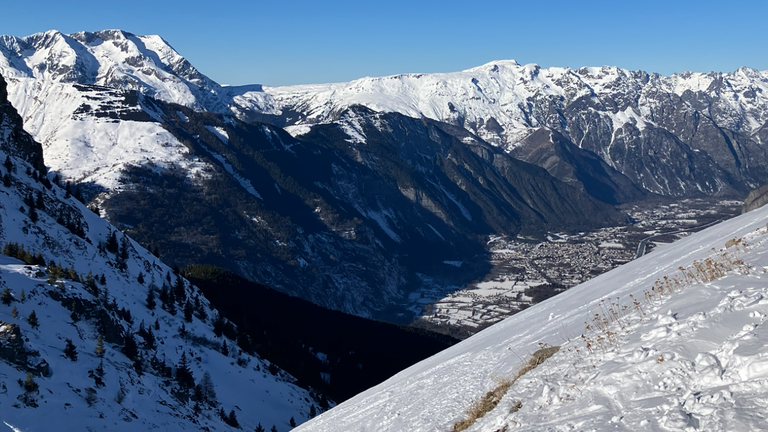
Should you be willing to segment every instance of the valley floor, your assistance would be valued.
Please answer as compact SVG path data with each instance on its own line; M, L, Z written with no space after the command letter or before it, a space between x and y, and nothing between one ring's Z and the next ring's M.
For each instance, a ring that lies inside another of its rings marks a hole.
M648 203L628 205L623 209L635 222L630 224L577 234L550 233L544 241L525 238L490 237L488 244L493 269L478 281L462 287L444 285L424 275L421 288L410 295L410 310L420 315L413 325L465 338L542 300L611 270L657 248L685 237L718 221L727 219L739 214L743 202L708 198L704 199L689 199L676 202ZM645 247L638 253L640 242ZM447 265L461 265L450 261Z

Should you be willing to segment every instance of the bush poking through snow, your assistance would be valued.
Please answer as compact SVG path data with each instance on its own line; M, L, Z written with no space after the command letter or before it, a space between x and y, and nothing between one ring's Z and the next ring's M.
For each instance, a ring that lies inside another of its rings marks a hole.
M508 378L502 379L496 387L487 393L468 410L465 418L454 424L452 432L459 432L467 429L479 419L496 407L512 385L521 377L541 364L554 354L559 351L560 346L542 346L542 348L533 353L531 357L518 371L513 378ZM515 411L522 407L522 402L515 403Z

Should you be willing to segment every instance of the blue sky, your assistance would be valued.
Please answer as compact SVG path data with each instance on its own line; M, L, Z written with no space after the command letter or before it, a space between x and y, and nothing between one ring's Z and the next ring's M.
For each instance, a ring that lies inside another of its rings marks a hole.
M348 81L355 78L413 72L449 72L474 67L497 59L514 59L521 63L571 67L611 65L666 74L685 71L731 71L741 66L768 70L768 32L765 25L768 2L736 0L727 2L706 0L578 1L452 1L385 0L381 1L215 1L55 1L39 0L4 4L0 34L23 36L55 28L65 33L117 28L138 34L159 34L206 75L223 84L260 83L270 85Z

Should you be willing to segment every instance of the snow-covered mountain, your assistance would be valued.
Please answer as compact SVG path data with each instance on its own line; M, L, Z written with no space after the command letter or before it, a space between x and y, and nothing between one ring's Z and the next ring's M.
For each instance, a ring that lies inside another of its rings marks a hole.
M139 139L150 149L176 145L156 129L131 128L130 133L88 123L82 115L91 97L109 108L108 89L130 90L165 102L178 103L200 111L232 113L244 121L265 121L279 126L333 122L343 110L358 104L381 112L396 112L415 118L425 117L461 126L487 141L508 150L518 149L520 159L537 152L519 148L533 144L526 138L543 128L562 135L562 144L538 142L532 145L572 145L600 157L604 163L627 177L635 186L656 194L679 196L743 194L768 180L768 92L768 72L743 68L731 73L686 73L664 76L614 67L542 68L535 64L521 65L512 60L493 62L461 72L368 77L345 83L273 87L258 85L223 87L203 75L159 36L138 36L119 30L65 34L54 31L23 37L4 36L0 38L0 71L12 82L11 99L25 117L25 125L37 140L65 155L65 148L97 146L96 141L108 141L125 149L124 142ZM66 157L52 167L78 179L92 177L109 162L67 170ZM573 169L560 170L542 160L530 159L557 175ZM114 150L109 161L140 158ZM71 86L75 84L90 86L91 96L79 94ZM173 152L164 151L155 159L174 161ZM151 114L151 109L138 102L139 110ZM572 167L584 166L584 160L573 162Z
M5 37L0 40L0 71L8 75L9 99L18 106L27 130L42 143L50 169L79 188L101 208L101 214L144 244L158 246L167 263L189 264L212 263L322 305L364 316L379 314L397 304L419 283L418 274L444 273L446 260L468 262L459 273L484 265L482 239L490 234L542 233L547 230L578 230L623 222L623 215L585 193L560 183L545 171L511 158L461 128L410 118L398 113L378 114L361 106L345 109L334 123L294 126L290 135L276 126L241 121L263 113L236 107L235 95L258 91L258 87L222 88L197 72L159 37L112 31L66 35L53 31L23 38ZM470 280L478 275L459 274L459 280Z
M177 103L200 110L220 111L227 108L216 94L221 93L221 86L199 72L158 35L139 36L120 30L107 30L95 32L80 32L66 35L54 30L25 37L0 36L0 68L7 80L34 78L39 84L74 83L137 91L164 101Z
M762 207L665 247L523 311L422 362L301 426L298 431L408 431L617 430L767 430L768 418L764 398L768 382L768 286L765 282L768 265L768 207Z
M309 418L312 400L308 391L295 385L293 378L258 357L242 351L237 344L213 329L217 313L197 288L176 275L165 264L72 197L69 192L47 180L42 163L42 148L22 130L21 119L7 100L4 81L0 78L0 214L0 241L4 254L0 258L0 417L11 430L145 430L228 430L236 422L249 431L260 423L268 428L274 423L281 432L288 429L291 416L299 423Z
M571 69L567 68L542 68L535 64L521 65L511 60L493 62L461 72L368 77L345 83L264 88L233 96L233 110L239 114L251 110L284 118L286 124L328 122L347 107L359 104L378 111L397 112L413 117L425 117L462 126L486 140L510 150L525 144L526 137L542 127L561 133L574 145L599 155L606 163L631 179L636 185L654 193L676 196L725 193L734 188L744 193L766 180L768 117L768 72L742 68L732 73L689 73L667 76L612 67Z

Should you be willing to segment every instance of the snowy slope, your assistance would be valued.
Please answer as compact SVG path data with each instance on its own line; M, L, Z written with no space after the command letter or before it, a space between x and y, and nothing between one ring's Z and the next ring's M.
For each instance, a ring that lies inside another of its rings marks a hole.
M39 175L28 162L12 156L0 168L0 246L15 243L31 253L40 253L47 264L54 261L64 269L66 276L51 277L53 271L37 265L27 265L15 258L0 255L0 291L7 289L12 298L0 308L0 418L13 430L93 430L107 428L114 430L229 430L217 410L234 411L241 426L252 431L258 423L285 431L292 416L298 423L308 418L311 400L308 392L296 386L293 378L281 371L270 373L269 363L239 350L235 342L214 334L213 319L217 313L197 289L185 282L181 290L195 310L189 321L183 313L184 301L179 301L174 312L159 305L152 310L146 305L149 289L159 294L162 285L178 283L168 266L117 231L118 242L125 244L125 267L121 269L119 255L103 249L106 241L117 230L55 185L48 187L33 177ZM198 414L193 401L183 402L184 397L177 396L181 389L173 377L184 354L197 384L206 372L210 373L217 397L215 406L203 404ZM7 128L19 120L1 95L0 106L0 161L6 161L7 151L13 147ZM132 361L122 351L130 334L138 341L138 358ZM72 340L78 354L75 362L63 355L66 339ZM98 335L103 333L106 350L102 360L94 352ZM138 335L140 330L153 328L155 347ZM26 389L19 385L30 371L38 389ZM105 278L89 288L84 280L88 273ZM102 386L91 375L101 362L104 373ZM27 319L34 310L40 326ZM225 341L229 347L227 355L219 349Z
M643 189L663 195L683 196L730 193L730 185L745 192L768 179L766 169L768 128L768 73L746 68L730 73L688 73L666 76L612 67L542 68L534 64L520 65L510 60L493 62L460 72L428 74L407 74L383 77L368 77L345 83L262 88L233 95L233 110L239 115L250 110L284 118L285 124L309 124L335 121L344 108L357 104L379 111L400 113L416 118L425 117L461 126L489 142L510 150L521 146L525 138L541 128L557 131L577 146L596 154Z
M767 207L763 207L676 242L528 309L404 371L384 383L361 394L297 429L301 431L449 431L475 402L507 378L512 378L541 346L561 346L558 352L512 384L497 406L467 429L471 431L550 430L768 430L768 415L764 398L768 382L768 327L764 325L768 312L768 289L765 282L768 265ZM707 257L719 265L733 264L724 276L703 277L716 268L705 269ZM596 313L601 320L610 316L611 303L620 303L618 316L604 324L592 321ZM674 293L655 294L665 279L678 284Z
M360 104L379 111L398 112L413 117L426 117L451 123L458 120L487 141L513 146L528 129L549 124L548 112L535 112L531 103L543 98L562 99L565 105L582 97L594 98L598 102L607 96L621 95L632 100L634 106L615 107L607 106L597 107L606 122L615 130L630 122L641 130L654 123L651 113L655 101L651 94L660 91L681 97L685 92L717 91L728 95L724 100L728 105L715 115L721 120L730 122L729 126L752 132L763 126L768 118L768 72L742 68L732 73L687 73L664 76L612 67L586 67L576 70L558 67L542 68L535 64L520 65L515 60L501 60L459 72L426 74L406 74L381 77L368 77L345 83L275 87L264 86L262 92L246 92L233 98L236 104L276 115L285 106L307 114L306 122L326 121L348 106ZM503 133L487 123L492 117L503 129ZM725 84L722 89L715 89L717 83Z

